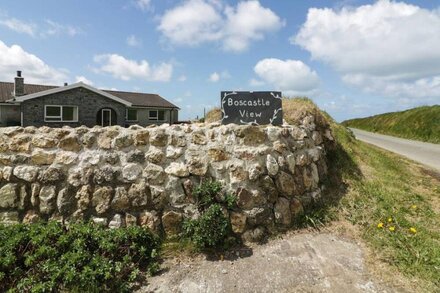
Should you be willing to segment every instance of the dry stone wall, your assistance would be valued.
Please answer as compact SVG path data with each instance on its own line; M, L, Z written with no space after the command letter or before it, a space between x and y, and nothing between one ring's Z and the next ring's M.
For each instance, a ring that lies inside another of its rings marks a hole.
M0 129L0 222L7 224L22 222L28 223L51 219L67 223L78 220L91 220L98 224L112 228L131 225L141 225L169 235L178 233L183 219L198 217L198 212L191 192L202 180L213 179L221 182L227 192L235 194L237 199L237 208L229 214L234 232L242 236L245 240L256 241L266 234L291 225L297 215L307 210L311 203L320 198L323 187L322 182L327 173L324 140L332 140L329 130L317 132L312 116L307 116L300 126L265 127L211 124L171 125L154 126L146 128L135 126L129 128L113 127L76 128L16 127Z

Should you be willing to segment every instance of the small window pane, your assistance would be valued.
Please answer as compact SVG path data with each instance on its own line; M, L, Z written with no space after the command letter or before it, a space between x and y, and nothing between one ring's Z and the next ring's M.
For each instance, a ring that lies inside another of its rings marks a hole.
M75 108L73 107L68 107L64 106L63 109L63 120L66 121L72 121L77 120L74 118L76 118L74 114L75 110Z
M149 111L149 119L152 120L157 120L158 118L158 112L154 110L155 111Z
M46 109L46 116L61 116L61 107L55 106L47 106Z
M44 120L49 121L61 121L61 117L57 117L51 118L46 117L46 119Z
M130 121L136 121L137 119L137 110L132 109L128 109L127 114L127 120Z
M158 111L158 120L162 120L161 121L165 120L165 111Z

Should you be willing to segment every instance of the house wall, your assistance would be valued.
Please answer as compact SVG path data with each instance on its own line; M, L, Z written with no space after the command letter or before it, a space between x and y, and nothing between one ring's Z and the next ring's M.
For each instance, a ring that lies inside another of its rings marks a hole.
M111 108L117 112L117 124L121 126L125 126L125 111L126 107L122 104L83 88L76 88L70 90L41 97L22 102L21 107L23 114L23 126L34 126L38 127L42 126L59 127L66 125L73 127L77 127L83 125L90 127L92 127L96 125L98 111L103 108ZM44 122L44 113L45 105L55 105L78 106L78 122Z
M137 110L138 121L134 122L128 122L126 123L130 125L135 124L142 126L155 125L165 124L163 123L173 124L177 122L177 110L162 108L132 108ZM149 111L152 110L164 110L165 112L165 119L161 121L149 120Z
M21 121L20 106L18 105L0 105L0 127L13 126L15 126L20 125Z

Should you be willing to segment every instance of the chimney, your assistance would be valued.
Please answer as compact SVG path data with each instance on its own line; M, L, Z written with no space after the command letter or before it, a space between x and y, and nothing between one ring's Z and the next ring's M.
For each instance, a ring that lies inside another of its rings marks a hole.
M22 72L21 71L17 71L17 77L15 77L14 92L15 97L22 96L25 94L24 89L24 79L21 75Z
M68 83L66 82L65 81L64 86L68 86Z

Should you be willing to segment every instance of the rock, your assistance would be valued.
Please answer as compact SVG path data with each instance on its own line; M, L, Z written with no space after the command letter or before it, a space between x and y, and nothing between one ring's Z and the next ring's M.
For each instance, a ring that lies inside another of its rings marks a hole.
M260 187L264 192L269 203L274 203L277 201L278 197L278 191L275 184L270 176L265 176L260 180L259 185Z
M30 202L31 200L31 205L34 207L38 207L39 205L39 194L41 189L41 185L38 183L34 183L32 184L31 185L31 197Z
M23 223L26 224L33 224L39 222L41 218L40 217L35 211L31 210L24 215L23 219Z
M149 141L149 131L147 130L139 130L134 133L134 142L135 146L140 146L147 145Z
M43 183L54 183L60 181L64 179L64 173L62 170L62 169L55 167L50 167L45 170L42 171L39 176L39 180Z
M241 126L237 128L236 128L235 132L236 136L243 139L244 144L249 145L257 145L264 144L266 137L266 135L263 129L257 126Z
M81 168L82 167L77 167L69 170L69 174L67 180L69 184L73 186L78 187L82 185L86 185L90 183L91 176L93 175L93 169L89 167L85 167Z
M13 169L13 175L19 179L29 182L33 182L36 180L39 170L39 168L38 167L30 166L18 166Z
M114 168L108 165L105 165L100 168L95 170L94 171L93 182L96 184L100 185L104 183L113 183L118 173Z
M262 174L263 176L264 171L264 167L261 166L257 164L256 165L252 165L249 169L249 179L252 181L256 181Z
M229 157L223 148L219 147L213 147L209 149L208 150L208 155L212 161L217 162L224 161L229 159Z
M159 149L154 147L150 147L149 151L145 154L145 158L150 162L156 164L157 164L161 163L165 157L165 154Z
M236 190L237 204L237 206L243 209L250 209L258 205L264 204L265 202L264 198L258 193L253 193L244 188L240 187Z
M208 160L204 156L200 154L200 156L193 156L187 160L188 171L193 175L200 176L205 176L208 170Z
M292 221L292 215L290 209L290 201L283 197L280 197L276 203L274 207L275 222L283 226L290 226Z
M12 156L8 155L0 154L0 165L11 165L12 159L13 159Z
M141 227L146 227L157 234L160 230L160 219L156 211L146 211L142 213L141 213L139 217L139 221Z
M9 166L5 166L7 167L4 167L2 171L2 175L4 180L9 182L9 180L10 182L13 175L13 168Z
M176 147L169 145L166 149L166 158L175 159L179 158L184 152L184 149L180 147Z
M78 137L75 135L69 135L60 140L58 147L66 151L79 152L82 148L78 140Z
M191 138L192 143L199 145L205 145L207 143L207 139L205 133L201 130L199 130L192 133Z
M92 217L92 222L97 225L100 226L107 227L108 222L107 218L99 217Z
M279 127L268 126L266 129L267 136L269 140L270 141L274 142L278 140L280 136L281 132L281 128Z
M186 165L182 163L172 162L165 170L166 173L172 175L179 177L188 177L190 173Z
M247 223L251 226L255 226L270 223L268 222L273 221L272 216L272 210L267 207L261 207L257 208L254 208L250 210L244 211L247 217Z
M288 146L285 144L279 141L275 141L273 144L273 149L277 152L281 154L286 151L288 151Z
M76 153L70 152L58 152L56 155L55 159L55 163L65 165L70 165L74 163L75 163L78 158L78 156Z
M143 172L143 177L145 177L150 184L160 184L164 183L166 175L162 167L154 164L148 164L145 168Z
M21 221L19 221L19 216L18 212L14 211L8 211L6 212L0 212L0 223L4 225L12 225L17 224Z
M183 187L185 194L187 198L193 200L193 196L194 184L192 180L190 179L186 179L183 183Z
M264 228L260 227L254 228L256 229L246 231L243 235L242 238L244 242L252 242L257 243L255 242L260 242L264 239L265 235L265 231Z
M120 161L119 156L117 153L110 153L106 152L103 156L103 161L111 165L115 165Z
M321 147L314 147L316 148L312 148L307 151L309 156L313 162L317 162L321 157L322 149Z
M28 191L26 187L26 185L23 185L19 187L19 192L18 209L21 210L25 210L28 205L29 205L30 199Z
M145 156L144 152L143 152L139 150L132 150L134 151L130 151L127 155L127 157L126 159L128 163L139 163L141 164L145 162Z
M114 139L114 146L119 149L127 148L127 147L131 146L134 142L131 134L125 133L123 134L121 134Z
M243 213L236 212L232 212L230 218L231 223L232 231L237 234L242 234L246 229L246 220L247 218L245 214Z
M168 141L168 137L166 134L164 129L154 129L154 131L150 132L150 144L151 144L158 147L165 147Z
M31 142L34 147L45 148L52 148L56 146L56 140L50 137L43 135L38 135L33 137Z
M294 155L293 154L289 154L291 155L288 155L286 159L287 161L288 168L292 175L295 173L296 163L296 159Z
M31 139L31 137L27 135L17 135L19 136L15 136L8 140L9 141L8 146L10 151L20 153L26 153L30 151Z
M143 171L140 165L132 163L128 163L130 164L125 165L122 170L122 176L125 180L130 182L135 181L139 178Z
M307 152L303 151L302 151L298 153L296 157L296 164L300 166L304 166L310 163L310 158Z
M115 229L120 228L124 226L124 220L120 214L115 214L109 223L108 226L110 229Z
M83 135L81 140L82 144L86 146L88 148L92 148L94 145L96 141L96 137L95 134L91 133L87 133ZM107 141L110 145L111 140Z
M112 139L119 135L119 131L115 129L107 129L107 130L100 134L97 141L99 148L108 150L112 148Z
M130 199L127 191L126 188L122 187L116 187L115 190L115 194L111 203L111 208L114 210L119 212L128 211L131 205Z
M94 192L92 198L92 206L94 206L96 211L98 214L102 214L108 211L110 207L110 203L112 198L113 189L110 187L104 186L106 187L98 187Z
M31 162L36 165L49 165L53 163L56 155L55 154L55 153L48 152L41 150L35 150L31 155Z
M169 200L167 194L163 188L158 186L150 186L151 198L153 207L157 210L161 210L165 208L165 206L169 204Z
M165 232L167 236L172 236L177 235L180 233L183 220L183 218L182 214L174 211L168 211L167 213L166 211L162 217L162 224Z
M175 133L171 135L170 141L170 145L177 147L185 147L187 145L186 138L183 134L175 134Z
M292 216L292 218L295 218L304 213L304 209L299 199L295 198L294 197L290 203L290 209Z
M5 185L0 189L0 207L3 208L14 208L18 206L18 198L17 194L18 190L18 186L19 185L10 183Z
M293 197L296 193L295 182L293 177L287 173L281 170L276 180L276 185L281 194L282 194L288 198L289 198Z
M60 213L64 215L71 213L74 208L74 197L72 191L68 188L64 188L58 193L57 202L57 208Z
M135 215L128 213L126 213L125 222L126 226L128 227L132 226L136 226L137 224L137 217Z
M169 196L171 204L175 205L176 204L181 204L185 202L185 200L186 196L179 178L171 176L170 176L167 183L165 187L166 192Z
M318 145L322 143L323 141L321 134L317 131L313 131L312 136L312 138L316 145Z
M273 155L268 154L266 160L266 168L267 166L268 174L271 176L275 176L277 175L279 170L279 166L276 159L272 156Z
M144 180L141 180L140 182L136 184L132 184L128 192L133 207L142 207L148 205L151 195L150 189Z
M55 210L55 206L56 192L56 186L43 186L40 191L39 195L40 207L40 213L49 215L50 214Z

